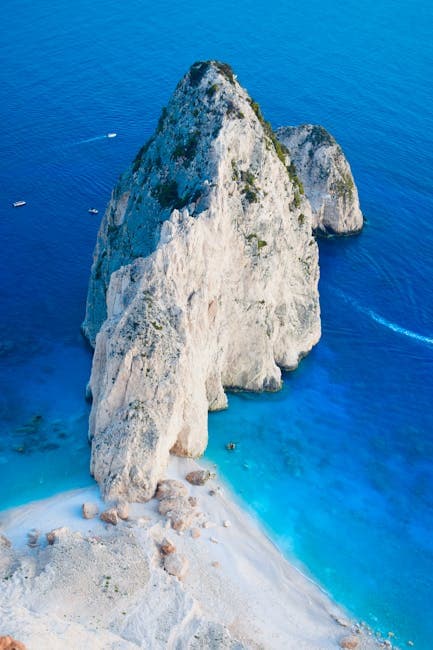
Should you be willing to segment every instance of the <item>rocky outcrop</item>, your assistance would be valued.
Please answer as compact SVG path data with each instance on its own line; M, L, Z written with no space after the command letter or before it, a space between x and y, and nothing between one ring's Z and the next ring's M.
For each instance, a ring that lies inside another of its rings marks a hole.
M93 400L90 421L93 472L106 498L144 501L153 495L158 480L162 479L170 452L193 457L201 456L207 446L207 412L227 407L226 387L256 391L280 389L282 368L292 369L320 338L318 247L312 235L313 222L310 204L286 147L278 140L256 104L240 86L228 65L215 62L196 63L179 83L149 142L143 147L114 190L99 232L89 288L84 331L95 348L90 384Z
M280 128L275 132L279 140L289 151L291 160L301 181L312 209L314 230L319 233L344 235L353 234L361 230L363 225L363 216L360 208L358 194L349 164L341 148L330 134L321 126L306 124L301 126Z

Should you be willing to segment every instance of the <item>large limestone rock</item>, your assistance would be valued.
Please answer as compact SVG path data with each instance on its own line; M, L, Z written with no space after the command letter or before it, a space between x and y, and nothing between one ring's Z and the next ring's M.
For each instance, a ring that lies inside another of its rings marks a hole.
M227 407L225 387L261 391L281 388L281 368L293 369L320 338L318 249L312 234L312 212L290 160L253 101L237 81L229 67L216 62L196 63L180 82L150 141L143 147L114 190L98 235L90 282L84 331L95 347L90 386L93 397L90 424L92 447L92 471L106 497L114 499L147 500L164 474L169 453L198 457L207 446L207 412Z
M275 132L279 140L289 151L291 158L312 208L314 229L319 233L344 235L356 233L362 229L363 223L363 216L360 209L358 194L349 164L341 148L330 134L321 126L306 124L301 126L280 128Z

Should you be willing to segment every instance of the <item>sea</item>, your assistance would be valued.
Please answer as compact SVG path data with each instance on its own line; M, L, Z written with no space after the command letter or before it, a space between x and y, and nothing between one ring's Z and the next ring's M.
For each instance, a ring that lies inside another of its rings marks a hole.
M104 0L8 0L2 8L0 84L0 510L90 483L85 388L90 372L91 353L80 333L93 248L99 224L114 184L155 128L159 114L182 75L195 60L219 59L229 63L274 127L309 122L324 125L340 143L351 164L366 221L363 233L355 238L320 240L322 340L294 373L284 375L284 388L276 394L230 394L228 411L209 415L210 441L206 455L287 556L359 620L363 620L402 648L410 641L420 650L433 648L433 190L433 3L429 0L284 0L190 1ZM12 201L26 200L26 207L12 209Z

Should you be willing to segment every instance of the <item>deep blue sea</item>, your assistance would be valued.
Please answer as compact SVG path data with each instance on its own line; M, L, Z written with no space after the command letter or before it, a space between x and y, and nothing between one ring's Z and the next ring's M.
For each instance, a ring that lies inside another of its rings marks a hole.
M282 549L356 616L386 634L391 630L402 647L411 639L420 650L431 650L433 642L433 288L432 277L433 251L433 5L430 0L338 0L203 2L85 0L9 0L3 5L0 38L0 278L0 509L88 483L87 407L83 396L92 358L80 335L91 258L98 226L114 182L153 130L159 114L180 77L194 60L216 58L229 62L274 126L311 122L325 125L341 144L351 163L368 225L358 238L320 241L323 334L321 342L295 372L286 376L283 391L270 395L231 394L229 411L210 416L210 444L207 454L227 480L259 516ZM12 200L27 200L25 208L11 209ZM237 443L234 453L224 449L229 440ZM101 211L97 217L87 213L93 205ZM114 140L103 137L111 130L119 134Z

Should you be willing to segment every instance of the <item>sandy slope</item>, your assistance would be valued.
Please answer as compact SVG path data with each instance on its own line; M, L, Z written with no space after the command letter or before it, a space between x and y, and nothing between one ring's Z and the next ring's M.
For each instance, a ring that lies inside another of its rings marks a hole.
M335 621L347 617L316 585L287 562L262 531L257 521L238 507L217 478L202 487L190 487L190 494L199 498L200 538L193 539L190 532L177 533L157 510L157 500L131 507L130 520L113 527L97 519L83 520L79 508L85 500L101 503L96 487L61 494L53 498L1 513L0 531L13 542L13 550L0 548L0 634L10 634L25 642L30 650L84 649L119 650L138 648L158 649L261 648L284 650L329 650L338 648L340 640L354 631ZM163 570L158 544L165 535L189 561L188 573L182 582ZM36 549L26 546L28 530L38 527L43 533L60 526L67 526L69 530L60 541L49 547L43 539ZM172 459L168 475L183 478L196 463L185 459ZM363 650L378 647L378 643L365 632L355 633ZM230 527L221 525L228 520Z

